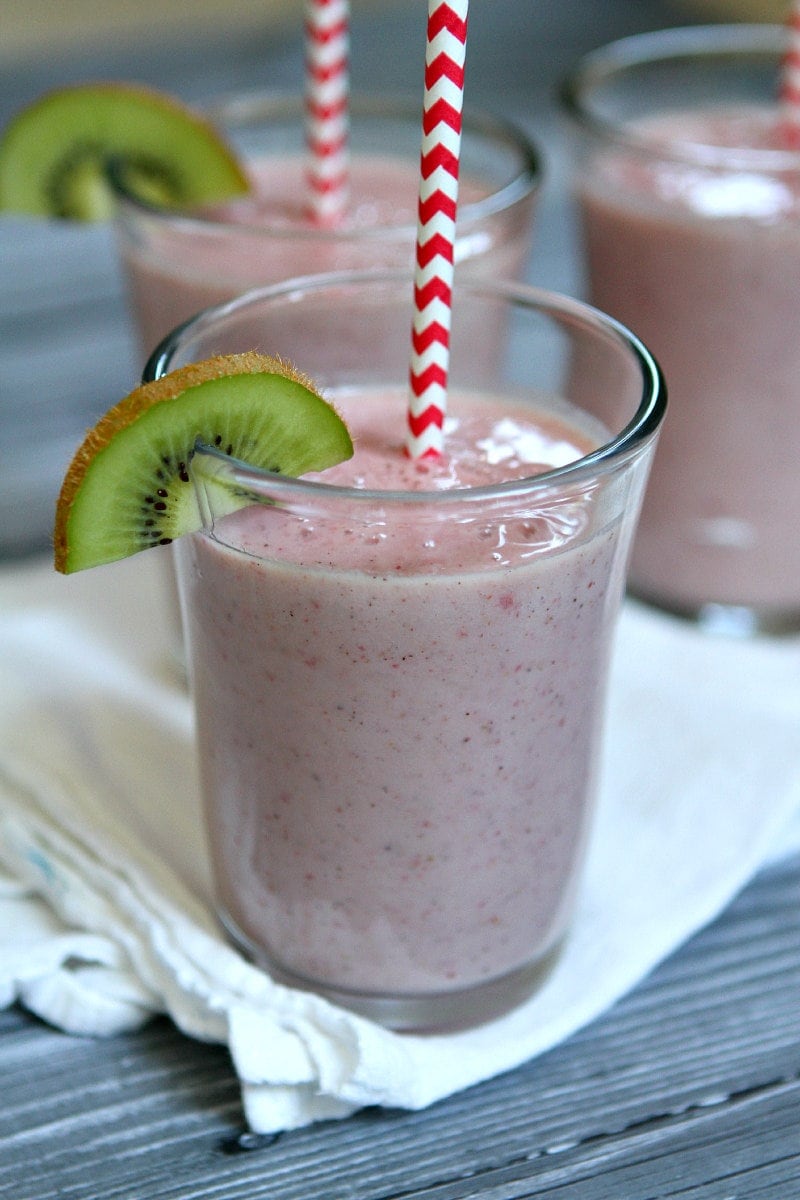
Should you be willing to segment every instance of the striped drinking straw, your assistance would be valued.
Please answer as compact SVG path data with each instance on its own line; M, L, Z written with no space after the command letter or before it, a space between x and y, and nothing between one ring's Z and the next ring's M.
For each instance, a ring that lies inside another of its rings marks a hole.
M408 421L406 449L411 458L439 457L443 452L443 430L447 398L455 235L461 136L468 0L429 0L428 7L419 198L414 287Z
M779 88L779 128L782 140L787 147L794 149L800 148L800 0L795 0L790 9L786 22L787 45L783 56Z
M349 35L349 0L305 0L305 117L308 164L306 173L311 217L316 224L331 225L337 222L347 205L349 185L348 149Z

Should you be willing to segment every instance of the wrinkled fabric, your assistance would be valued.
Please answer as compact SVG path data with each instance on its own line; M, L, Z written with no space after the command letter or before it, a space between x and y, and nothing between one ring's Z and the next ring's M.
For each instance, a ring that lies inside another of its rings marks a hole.
M172 658L174 632L165 618L157 554L64 580L44 565L0 573L0 1006L18 1002L69 1034L107 1036L137 1028L156 1014L167 1014L187 1036L228 1045L251 1129L266 1133L345 1115L366 1104L415 1109L529 1060L598 1016L724 907L766 861L800 847L800 639L738 641L708 637L681 623L629 603L622 613L613 666L600 801L575 917L562 951L537 993L509 1014L475 1030L426 1037L395 1034L321 999L275 983L227 943L215 919L199 805L190 702Z

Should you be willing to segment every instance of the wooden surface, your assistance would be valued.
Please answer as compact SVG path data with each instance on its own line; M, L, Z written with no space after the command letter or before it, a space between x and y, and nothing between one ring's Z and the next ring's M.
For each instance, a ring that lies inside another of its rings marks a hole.
M543 1196L574 1200L796 1200L800 1188L800 859L766 869L717 922L692 940L603 1018L536 1061L416 1114L370 1111L249 1146L244 1137L237 1083L224 1050L188 1041L162 1020L136 1035L95 1042L62 1035L15 1008L0 1015L0 1197L4 1200L245 1200L507 1200ZM28 229L25 237L3 220L0 224L0 480L0 529L16 528L6 558L42 548L49 534L51 495L66 447L85 423L131 385L138 369L110 241L98 230L81 246L58 230ZM532 281L577 291L581 277L566 200L563 136L552 105L551 85L578 53L613 36L685 20L686 8L657 0L476 0L471 15L468 97L521 120L547 150L548 183L540 203ZM0 117L50 84L111 74L144 79L192 98L265 82L289 87L300 73L297 38L275 38L265 27L262 37L210 39L133 51L89 46L53 61L36 57L3 64ZM354 73L359 87L414 90L417 80L409 66L419 49L421 0L387 1L380 18L354 3Z

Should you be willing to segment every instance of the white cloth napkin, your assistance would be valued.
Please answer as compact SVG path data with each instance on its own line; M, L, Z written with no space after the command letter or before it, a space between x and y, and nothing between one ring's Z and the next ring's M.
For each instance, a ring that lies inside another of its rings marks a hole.
M64 579L44 565L0 571L0 1004L20 1003L67 1032L107 1035L137 1027L156 1013L168 1013L186 1035L227 1044L241 1085L246 1118L254 1131L270 1132L344 1115L367 1104L417 1108L519 1064L559 1042L607 1008L694 931L714 917L767 859L800 848L800 639L742 642L705 637L691 628L630 604L623 611L615 656L600 806L575 920L561 957L539 992L511 1014L479 1029L443 1036L396 1035L317 998L277 985L225 943L213 916L195 780L190 702L170 666L158 554Z

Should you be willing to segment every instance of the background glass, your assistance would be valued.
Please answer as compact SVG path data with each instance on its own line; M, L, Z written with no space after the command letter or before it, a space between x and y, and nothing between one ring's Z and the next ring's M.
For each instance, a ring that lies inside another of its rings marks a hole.
M333 270L412 267L415 246L421 134L421 107L411 101L353 97L350 110L351 201L347 216L335 227L314 225L304 207L304 117L302 97L249 93L219 101L205 110L256 174L262 199L254 205L248 198L201 215L154 209L122 195L118 225L121 249L142 346L147 353L176 325L199 310L256 286ZM530 251L534 210L541 174L538 152L526 135L514 125L466 107L462 134L456 260L484 276L520 279Z
M584 153L576 182L583 220L590 297L594 303L633 327L659 357L669 383L671 410L653 467L632 558L630 588L641 598L725 632L788 631L800 629L800 541L796 530L800 505L800 345L793 317L800 307L800 154L776 134L776 98L786 34L768 25L666 30L623 40L587 56L564 88L565 101L582 134Z

